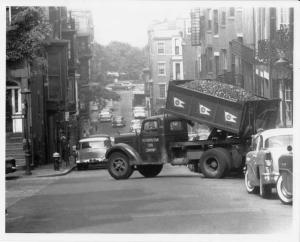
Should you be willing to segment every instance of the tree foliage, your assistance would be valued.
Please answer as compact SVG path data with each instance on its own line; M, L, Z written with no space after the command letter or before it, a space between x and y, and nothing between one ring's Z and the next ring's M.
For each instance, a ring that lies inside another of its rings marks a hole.
M147 65L148 61L148 57L147 48L139 49L141 48L133 47L126 43L124 43L115 41L106 46L103 46L99 44L94 44L94 55L92 69L92 74L94 79L99 81L103 80L107 72L113 72L126 73L127 78L138 80L142 71Z
M18 63L26 59L30 64L34 60L43 62L43 43L49 34L51 30L50 25L46 21L45 17L43 13L42 8L38 7L14 7L14 9L17 13L12 16L11 23L7 23L6 40L7 38L6 49L6 60L8 64Z

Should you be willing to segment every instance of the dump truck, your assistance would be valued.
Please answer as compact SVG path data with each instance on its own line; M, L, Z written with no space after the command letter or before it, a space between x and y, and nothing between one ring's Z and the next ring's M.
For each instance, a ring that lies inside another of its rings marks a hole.
M156 177L161 171L164 164L192 166L194 171L202 174L208 178L222 178L234 170L242 170L245 162L245 156L250 148L252 135L259 131L276 127L278 119L279 99L267 99L253 95L238 87L211 80L171 81L169 86L164 114L150 117L143 120L140 133L124 134L115 137L115 144L105 153L108 161L108 171L114 179L128 179L136 169L145 177ZM207 139L190 141L188 135L189 126L193 126L196 122L209 126L211 131Z

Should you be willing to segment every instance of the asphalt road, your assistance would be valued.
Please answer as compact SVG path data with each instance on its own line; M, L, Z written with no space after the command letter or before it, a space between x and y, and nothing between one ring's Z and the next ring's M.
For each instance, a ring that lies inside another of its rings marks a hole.
M248 194L245 190L242 178L210 179L201 178L198 174L192 173L185 167L174 167L167 165L156 178L144 178L136 170L130 179L118 181L111 178L106 170L97 169L84 171L75 171L65 176L40 182L38 180L24 179L21 185L32 182L45 184L31 194L11 204L8 208L8 214L6 218L6 232L43 233L133 233L191 234L265 234L281 233L290 234L292 227L292 207L282 205L275 195L270 199L263 199L256 195ZM8 187L11 181L7 181Z
M126 126L121 128L114 128L112 127L110 122L106 122L98 123L97 133L102 134L108 134L113 136L119 133L128 133L129 131L130 125L130 121L133 119L132 114L132 90L117 91L120 95L120 101L114 101L114 107L113 114L117 115L121 115L125 118L126 124Z

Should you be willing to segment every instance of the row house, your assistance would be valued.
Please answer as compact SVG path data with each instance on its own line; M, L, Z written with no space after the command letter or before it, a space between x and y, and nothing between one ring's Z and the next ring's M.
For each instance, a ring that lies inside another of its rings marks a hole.
M149 81L150 81L152 85L146 84L146 86L151 86L151 96L149 99L152 103L151 108L154 114L159 113L165 104L169 81L175 80L194 79L195 75L195 66L194 62L196 53L190 43L190 19L179 18L171 21L166 20L162 22L157 22L151 25L148 30L149 59L150 75Z
M78 56L79 68L78 70L79 74L78 85L79 101L80 99L79 108L79 118L80 116L78 133L82 138L84 133L88 134L91 127L90 107L92 107L93 100L90 100L90 96L89 94L92 87L93 89L93 83L91 83L91 60L93 56L92 53L92 46L94 39L94 31L92 15L91 11L81 10L72 10L71 13L75 21L76 39L76 43L78 50Z
M75 36L76 34L74 21L67 11L66 7L42 7L45 19L50 25L52 30L44 44L45 49L44 54L46 61L46 65L42 69L35 59L31 64L24 65L25 59L21 67L7 66L7 102L7 106L11 107L11 113L19 112L21 121L21 125L18 124L11 128L7 128L6 133L11 133L21 136L29 141L31 153L31 165L38 165L48 163L52 160L52 153L62 151L62 138L65 137L69 140L71 139L73 143L77 142L77 135L72 128L76 123L78 117L77 103L78 103L76 79L78 75L76 72L76 55ZM7 11L8 15L12 16L18 12L19 8L9 7ZM7 119L12 119L14 115L6 112ZM10 92L12 82L14 82L14 92ZM18 156L18 154L11 154L13 157ZM14 100L9 98L13 96ZM12 123L8 121L7 124Z
M292 32L293 16L293 9L287 8L263 8L259 7L255 8L245 7L221 7L217 8L196 8L191 11L192 45L198 47L197 51L198 55L198 76L201 78L216 79L227 83L241 87L257 95L269 98L275 98L280 97L283 101L281 107L281 123L285 126L290 126L292 121L291 106L292 81L291 70L287 70L288 74L284 85L279 88L278 83L281 83L273 72L279 69L274 66L281 56L278 53L280 48L280 43L275 43L276 47L274 52L274 39L286 39L287 35ZM292 43L290 49L285 51L288 65L293 63L291 52L292 52ZM286 93L289 98L284 98ZM284 42L281 46L287 46ZM263 52L266 56L261 56Z

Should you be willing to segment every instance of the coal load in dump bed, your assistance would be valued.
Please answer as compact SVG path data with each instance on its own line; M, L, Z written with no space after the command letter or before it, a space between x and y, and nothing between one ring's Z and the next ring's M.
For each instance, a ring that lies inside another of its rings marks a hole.
M213 128L217 128L242 137L248 137L257 132L259 128L266 129L275 128L278 119L279 103L279 99L267 99L256 96L239 87L212 80L194 80L192 81L173 81L169 83L168 94L166 104L166 112L175 115L180 116L189 120L208 125Z
M235 102L247 101L256 100L261 100L263 99L259 97L252 94L248 92L242 88L228 84L217 81L211 80L197 80L189 82L178 86L180 86L209 95L224 99Z

